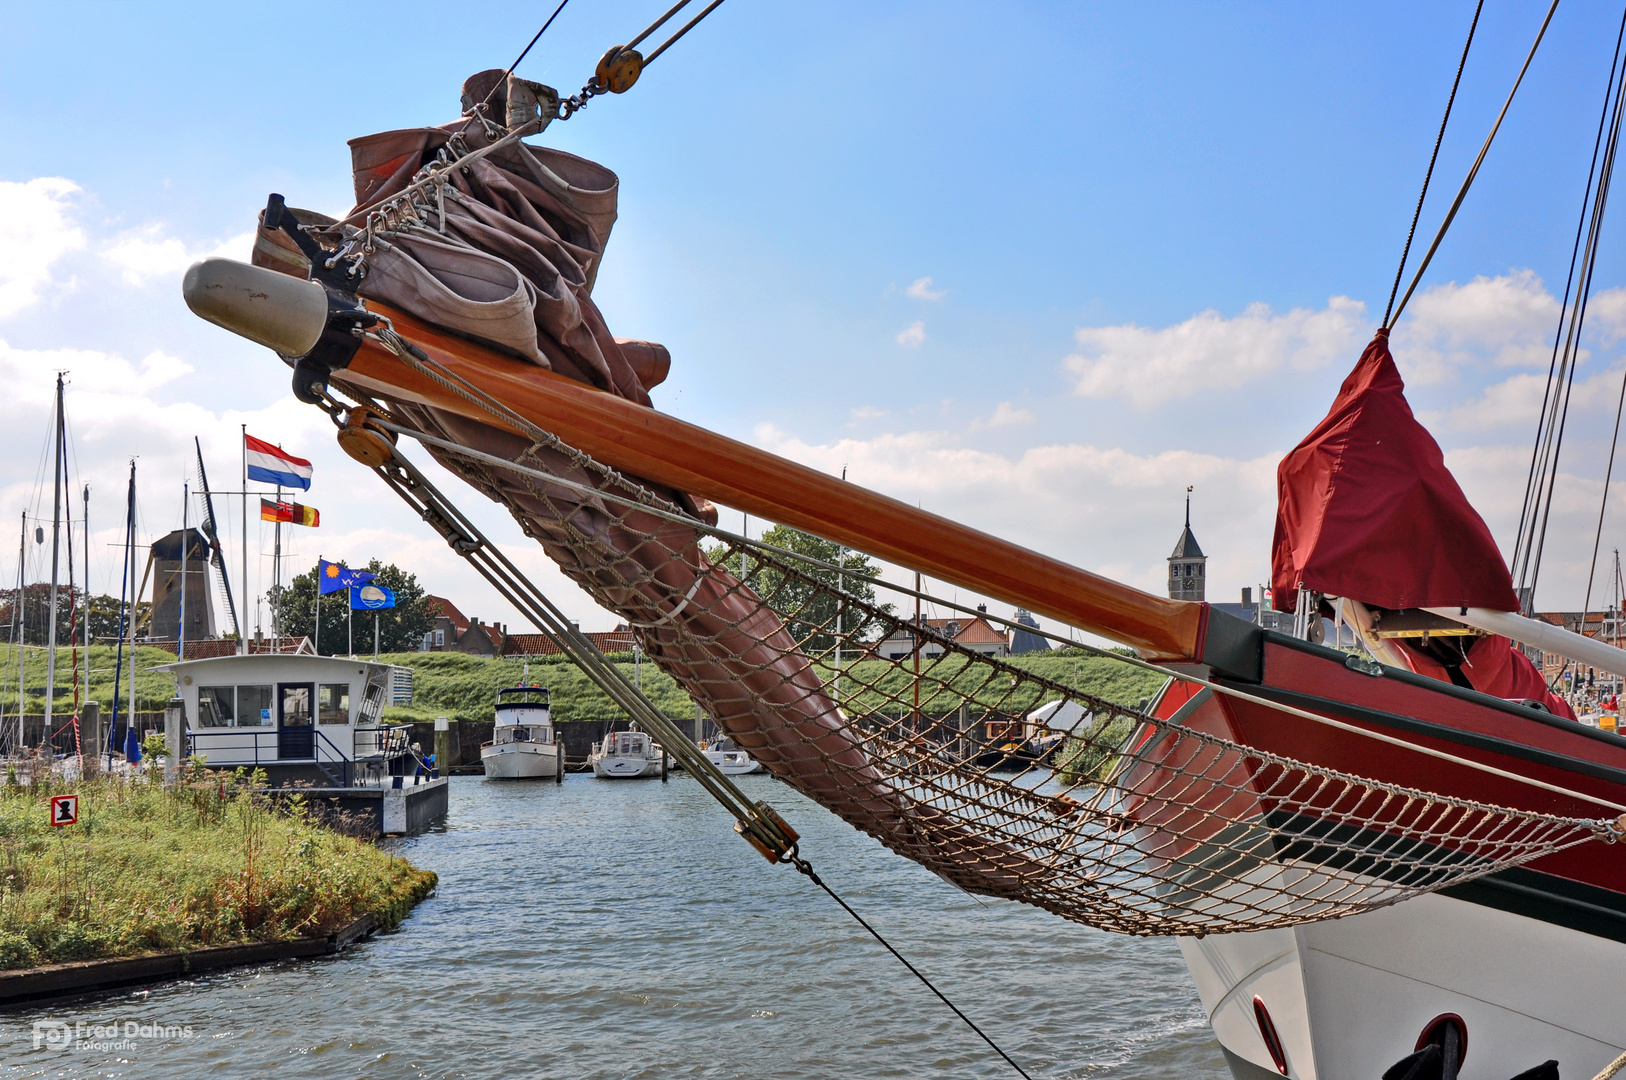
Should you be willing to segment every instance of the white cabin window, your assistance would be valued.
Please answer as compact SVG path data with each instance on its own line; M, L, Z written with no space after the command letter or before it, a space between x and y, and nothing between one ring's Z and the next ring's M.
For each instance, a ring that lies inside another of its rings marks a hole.
M273 695L273 687L269 685L239 685L237 689L237 726L242 727L263 726L268 727L275 726L275 719L272 711Z
M235 686L206 686L199 689L198 708L198 727L229 727L236 726L235 698Z
M350 703L349 699L350 687L348 683L320 684L318 690L319 722L323 724L348 724L350 720Z

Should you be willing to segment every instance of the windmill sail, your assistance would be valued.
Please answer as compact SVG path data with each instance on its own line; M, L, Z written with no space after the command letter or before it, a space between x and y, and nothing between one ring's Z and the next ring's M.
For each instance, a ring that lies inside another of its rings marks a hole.
M204 503L204 518L201 528L210 544L210 561L218 572L218 579L231 621L233 633L241 637L241 630L230 585L212 504L212 495L209 488L200 443L195 436L199 481Z

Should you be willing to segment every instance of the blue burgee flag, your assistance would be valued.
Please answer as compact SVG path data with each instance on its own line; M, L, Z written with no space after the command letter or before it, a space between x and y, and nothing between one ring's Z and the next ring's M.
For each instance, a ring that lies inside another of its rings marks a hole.
M131 764L139 763L141 759L140 743L132 723L127 731L126 750L127 761Z
M369 583L353 586L350 590L350 605L353 610L376 610L393 608L396 604L396 597L391 589L374 583Z
M324 595L361 585L374 579L377 575L367 570L353 570L340 564L319 560L318 572L319 592Z

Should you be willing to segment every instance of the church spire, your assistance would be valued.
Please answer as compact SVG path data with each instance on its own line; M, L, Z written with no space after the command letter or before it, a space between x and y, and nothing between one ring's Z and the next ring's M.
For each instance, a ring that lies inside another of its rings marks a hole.
M1170 598L1199 601L1205 600L1206 572L1207 558L1199 546L1191 529L1190 518L1190 506L1193 487L1188 485L1186 492L1185 525L1172 553L1168 560L1169 567L1168 590Z

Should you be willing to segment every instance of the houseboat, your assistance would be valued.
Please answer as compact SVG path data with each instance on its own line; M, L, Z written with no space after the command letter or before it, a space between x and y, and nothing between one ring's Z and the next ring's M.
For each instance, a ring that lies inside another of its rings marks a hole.
M154 668L174 674L180 713L179 735L181 755L201 758L210 769L262 769L270 790L296 788L313 800L322 800L347 813L375 821L380 834L418 833L446 813L446 782L427 767L409 740L405 726L386 724L381 717L396 675L391 664L297 652L224 656L178 662Z

